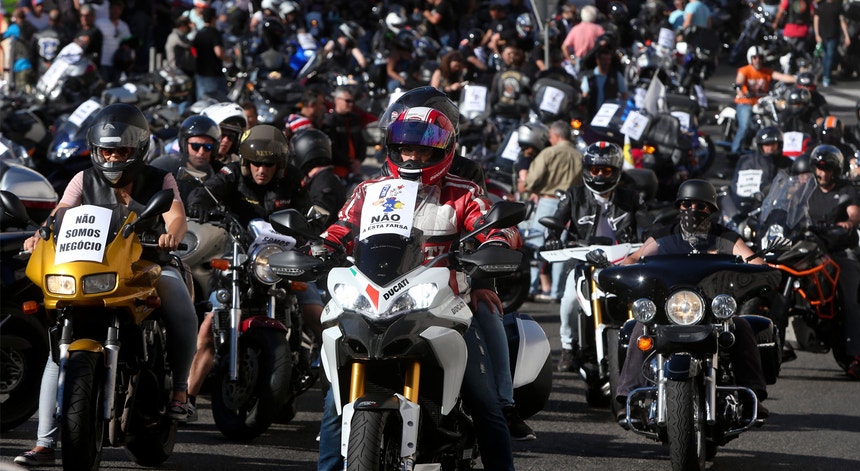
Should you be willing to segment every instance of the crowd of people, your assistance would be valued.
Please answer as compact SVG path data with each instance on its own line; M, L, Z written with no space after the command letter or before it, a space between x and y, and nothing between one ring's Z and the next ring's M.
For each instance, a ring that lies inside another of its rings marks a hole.
M581 152L573 145L570 122L526 123L531 88L537 79L548 76L579 89L588 118L608 99L627 99L627 80L613 59L629 38L626 21L640 14L645 5L613 1L600 6L563 3L553 18L549 51L545 51L527 1L511 0L486 5L473 1L455 7L449 0L407 3L382 15L341 2L215 2L196 0L187 6L158 2L23 0L3 26L3 65L17 88L27 89L70 43L92 58L106 82L116 81L124 71L145 70L149 45L166 56L166 64L193 75L198 98L226 96L227 84L223 69L229 58L223 35L253 33L270 40L308 32L328 41L322 50L349 69L367 70L372 49L383 44L388 51L385 74L388 92L413 88L397 99L380 119L385 136L383 174L370 180L401 178L419 181L438 207L453 207L450 235L469 232L490 205L479 169L459 166L456 156L460 117L456 105L469 81L488 84L487 104L497 125L517 133L520 152L510 169L518 198L535 204L531 219L522 225L526 243L542 250L569 244L646 242L625 264L649 254L687 250L694 238L706 250L752 255L737 233L711 222L720 211L712 185L695 179L680 186L675 204L681 216L671 229L651 228L641 195L623 183L624 149L616 144L600 140ZM148 137L149 127L139 110L127 105L109 105L102 110L88 137L94 167L77 175L66 190L59 207L87 204L133 204L158 185L176 194L160 244L173 250L185 234L185 216L205 219L212 204L207 189L243 218L264 217L279 209L294 208L318 215L316 227L326 238L349 249L367 186L361 167L369 152L363 130L377 118L356 107L357 90L345 84L329 90L309 86L283 122L258 124L255 104L219 102L184 120L180 126L177 153L148 165L130 142ZM763 170L756 193L766 192L770 177L800 157L782 154L783 132L799 130L811 136L806 153L819 186L808 205L812 221L844 227L850 235L829 247L841 267L850 375L860 379L860 314L856 295L860 274L857 260L858 194L848 180L860 176L854 150L860 148L860 123L847 127L817 102L818 116L795 119L801 129L764 128L755 134L753 153L745 149L752 105L769 90L772 79L797 85L788 101L809 110L815 103L815 77L782 74L763 65L763 52L754 45L736 76L738 130L730 152L740 156L737 171ZM514 469L509 440L532 440L537 436L516 413L498 295L481 285L470 287L475 320L466 336L470 354L463 394L477 422L484 464L492 469ZM212 364L211 311L193 328L189 293L172 285L169 269L158 288L168 310L175 392L169 413L178 420L192 423L196 417L196 397ZM532 300L560 303L562 349L555 368L559 371L578 371L577 300L561 266L535 266L531 281ZM851 44L845 21L827 0L806 15L791 6L800 0L783 0L776 21L787 15L784 36L823 44L826 58L822 86L830 87L833 52L838 41ZM14 460L24 466L53 463L57 429L53 413L58 372L50 358L43 381L37 445ZM326 398L320 441L320 469L340 467L339 424L330 393ZM698 0L662 6L663 21L679 29L710 26L708 7ZM430 37L445 51L423 87L414 88L422 63L416 55L415 38ZM319 335L322 300L313 288L299 301L306 324ZM177 169L187 167L207 173L206 189L188 187L174 179ZM739 378L763 400L767 396L759 365L752 364ZM523 241L518 230L493 231L484 243L519 248ZM550 215L570 226L565 234L548 231L537 220ZM401 120L418 120L427 132L397 134ZM631 366L618 395L624 396L637 382ZM138 51L132 62L118 61L124 46ZM738 342L739 358L748 358L750 343ZM119 132L113 141L98 133ZM24 248L33 249L36 236ZM433 141L414 138L434 135Z

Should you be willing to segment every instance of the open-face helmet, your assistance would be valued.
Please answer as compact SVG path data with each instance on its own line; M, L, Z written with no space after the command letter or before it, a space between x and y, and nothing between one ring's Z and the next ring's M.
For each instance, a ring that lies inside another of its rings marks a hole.
M217 153L217 147L221 137L221 132L219 126L210 118L200 115L195 115L187 118L181 123L178 137L181 160L183 164L188 160L188 151L187 146L189 137L204 136L212 138L214 147L213 152Z
M539 151L543 150L549 143L549 129L543 123L530 123L532 122L520 125L517 130L517 137L520 148L531 147Z
M782 157L783 145L783 133L777 126L767 126L756 132L755 141L756 151L761 155L774 159ZM762 146L777 144L778 148L774 151L770 153L765 153Z
M253 163L268 164L275 164L277 168L276 179L284 176L288 162L289 155L288 142L282 132L276 127L265 124L260 124L244 132L240 139L238 152L240 157L241 168L242 174L246 176L250 175L249 165Z
M844 134L844 126L841 120L835 116L829 114L821 124L819 130L819 137L822 144L836 145L841 142Z
M719 208L717 202L716 191L714 185L707 181L698 179L691 179L683 182L679 187L675 201L675 205L680 207L684 201L694 201L706 203L715 213Z
M836 146L825 144L821 144L814 148L810 155L810 165L814 168L831 171L838 175L842 173L844 162L844 158L842 153Z

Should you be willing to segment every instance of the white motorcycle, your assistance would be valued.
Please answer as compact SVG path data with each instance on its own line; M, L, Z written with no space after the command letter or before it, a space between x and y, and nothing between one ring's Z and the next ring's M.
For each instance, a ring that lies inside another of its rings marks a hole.
M502 202L495 205L479 228L462 239L459 251L439 255L425 263L421 237L381 231L357 242L353 263L329 270L328 286L332 299L322 312L323 336L322 360L342 422L341 450L349 469L471 469L477 457L474 428L461 403L460 390L466 368L467 347L464 335L473 317L467 302L450 289L451 268L474 277L494 277L509 274L520 266L521 252L493 246L471 251L463 248L477 233L492 228L509 227L521 221L525 210L521 203ZM548 397L551 384L550 346L539 324L523 315L513 320L515 344L511 349L516 401L540 411ZM318 258L293 251L271 256L268 264L279 275L294 279L319 277L330 265ZM310 231L302 216L295 211L291 218L272 218L275 230L312 241L312 253L328 252L319 238Z

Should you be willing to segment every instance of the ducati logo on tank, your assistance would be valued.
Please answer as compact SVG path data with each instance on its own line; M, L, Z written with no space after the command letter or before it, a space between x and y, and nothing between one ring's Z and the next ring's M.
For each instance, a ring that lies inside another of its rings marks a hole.
M411 234L419 185L418 182L409 181L398 179L391 179L378 182L369 186L362 210L361 225L359 240L363 240L373 235L382 234L396 234L408 238Z
M112 211L109 209L91 205L83 205L66 210L64 215L62 227L57 235L55 260L56 264L80 261L102 262L104 258Z

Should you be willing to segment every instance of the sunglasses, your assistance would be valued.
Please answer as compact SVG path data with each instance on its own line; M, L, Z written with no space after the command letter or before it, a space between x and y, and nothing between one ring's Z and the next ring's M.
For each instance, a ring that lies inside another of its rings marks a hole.
M607 166L591 166L588 170L591 176L598 176L602 175L607 176L612 176L615 170L613 167Z
M107 148L102 147L100 150L102 157L116 156L122 158L127 158L131 156L134 150L133 148L129 147Z
M707 210L711 210L710 206L706 203L698 201L688 200L683 200L679 205L680 208L684 210L690 209Z
M202 149L207 152L213 151L212 150L214 146L212 143L188 143L192 150L196 152L200 151Z
M251 161L250 164L256 167L263 167L270 168L275 166L277 164L274 162L255 162Z
M341 97L337 97L347 103L351 104L355 102L355 100L353 99L348 99Z

